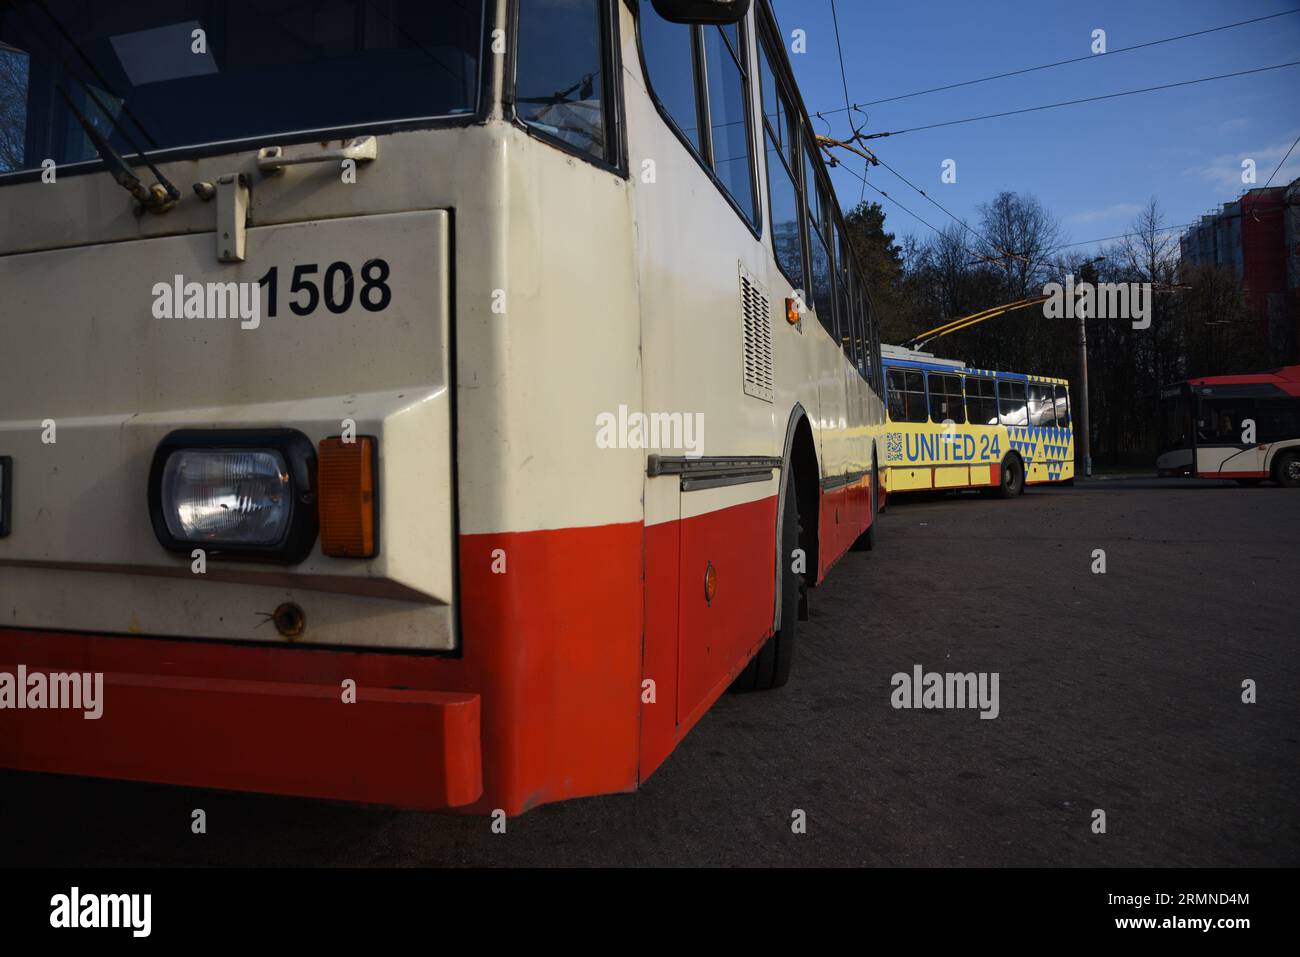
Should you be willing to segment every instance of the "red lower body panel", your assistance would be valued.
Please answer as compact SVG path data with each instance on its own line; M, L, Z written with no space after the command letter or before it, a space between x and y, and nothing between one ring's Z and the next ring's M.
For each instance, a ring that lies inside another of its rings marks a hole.
M710 512L680 522L681 583L678 602L679 632L678 675L676 716L679 726L692 726L772 632L774 606L776 497ZM715 572L716 592L711 602L705 598L705 570L711 565Z
M871 524L871 476L868 474L857 481L822 493L821 497L818 536L820 553L818 565L817 584L822 581L833 565Z
M636 524L460 537L460 656L445 656L0 629L0 671L104 673L103 717L86 721L81 710L0 710L0 763L3 767L477 813L501 809L513 816L540 804L581 796L634 790L670 753L771 633L774 604L776 501L774 497L648 528ZM820 556L809 556L809 569L824 574L870 522L870 486L865 482L823 496ZM704 571L712 563L718 588L711 602L704 597ZM493 574L498 548L505 551L507 573ZM356 684L356 703L343 702L346 680ZM655 682L652 702L643 680Z
M101 717L87 720L82 710L6 710L0 713L0 766L37 771L65 773L421 807L467 805L482 794L479 697L475 694L382 687L383 671L399 664L402 656L376 661L376 656L208 643L4 630L0 632L0 671L14 674L24 664L28 672L103 673ZM355 703L344 703L343 679L356 681Z
M0 629L0 670L105 672L103 717L85 721L81 711L0 710L0 766L375 803L421 809L453 808L481 814L501 809L510 815L565 798L636 788L642 623L642 526L638 524L461 537L460 548L462 654L457 657ZM495 548L506 551L508 574L493 574ZM343 704L343 680L356 682L357 704Z

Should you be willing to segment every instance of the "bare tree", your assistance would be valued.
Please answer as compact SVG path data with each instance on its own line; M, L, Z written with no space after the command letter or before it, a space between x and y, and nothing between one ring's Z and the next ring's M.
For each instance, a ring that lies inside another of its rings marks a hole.
M1005 191L998 194L992 202L980 206L982 235L997 252L981 249L981 253L989 253L999 260L1004 278L1004 292L1009 301L1026 297L1040 290L1050 271L1050 258L1061 245L1061 229L1059 224L1034 196Z
M1150 283L1152 287L1151 322L1141 349L1150 359L1153 389L1158 389L1168 375L1171 349L1177 351L1178 330L1171 321L1174 312L1171 287L1177 276L1180 253L1177 235L1165 228L1165 218L1153 196L1138 215L1130 230L1113 251L1117 261L1115 265L1124 272L1129 282Z

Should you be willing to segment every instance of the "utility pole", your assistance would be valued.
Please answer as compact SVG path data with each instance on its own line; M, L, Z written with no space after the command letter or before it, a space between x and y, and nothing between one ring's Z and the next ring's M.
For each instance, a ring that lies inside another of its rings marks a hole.
M1088 381L1086 326L1084 316L1078 316L1078 357L1079 365L1077 393L1078 399L1076 404L1078 412L1076 427L1074 431L1079 460L1075 471L1085 477L1090 477L1091 471Z
M1080 310L1076 308L1078 328L1078 354L1079 368L1077 389L1078 403L1077 427L1074 431L1078 458L1076 473L1086 478L1091 476L1092 464L1090 450L1090 434L1086 321ZM1096 284L1098 277L1096 265L1106 258L1100 256L1080 266L1080 281Z

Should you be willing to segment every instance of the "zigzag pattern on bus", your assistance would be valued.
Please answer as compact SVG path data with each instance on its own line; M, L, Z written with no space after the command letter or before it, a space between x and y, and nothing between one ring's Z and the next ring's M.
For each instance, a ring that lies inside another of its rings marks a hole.
M1058 464L1067 458L1071 432L1069 428L1036 426L1028 427L1007 426L1010 445L1030 464L1038 459L1038 450L1041 444L1049 471L1053 462Z

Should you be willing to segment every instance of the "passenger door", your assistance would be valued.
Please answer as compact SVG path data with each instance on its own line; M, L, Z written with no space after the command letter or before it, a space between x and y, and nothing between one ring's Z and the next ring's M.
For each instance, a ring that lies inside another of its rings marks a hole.
M1263 472L1265 452L1260 447L1257 402L1252 399L1202 397L1198 403L1196 472L1207 477L1222 475L1232 477Z

